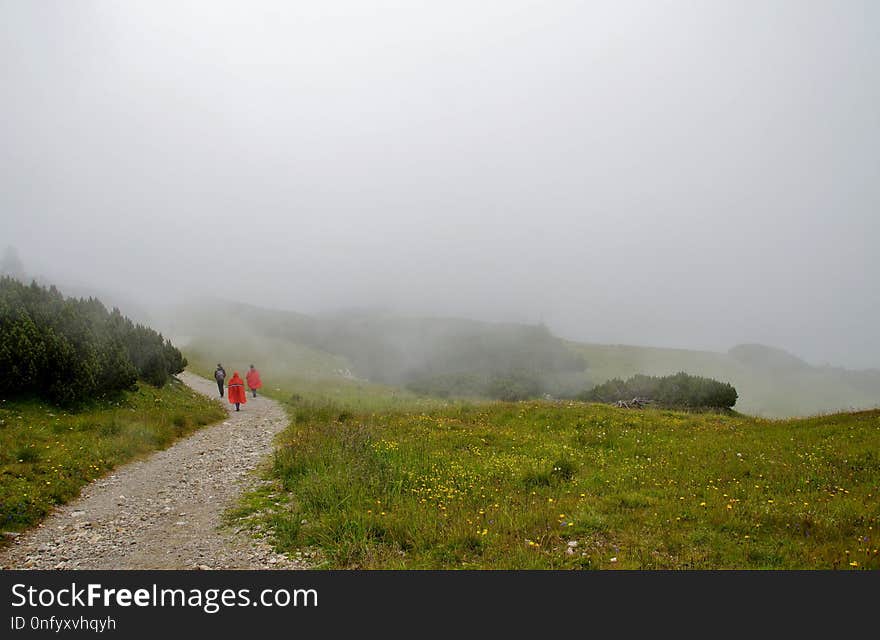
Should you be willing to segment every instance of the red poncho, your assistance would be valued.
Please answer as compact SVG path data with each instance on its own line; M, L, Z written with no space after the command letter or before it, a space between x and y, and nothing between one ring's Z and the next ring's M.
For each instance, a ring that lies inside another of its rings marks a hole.
M251 389L258 389L262 387L262 385L259 373L256 369L249 369L246 375L247 386Z
M228 399L231 404L238 403L245 404L247 400L244 388L244 384L237 371L235 371L227 386L228 386L228 394L227 392Z

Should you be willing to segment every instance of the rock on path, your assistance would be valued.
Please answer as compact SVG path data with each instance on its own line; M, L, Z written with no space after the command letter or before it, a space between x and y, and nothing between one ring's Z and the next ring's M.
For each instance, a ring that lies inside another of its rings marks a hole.
M231 411L225 421L204 428L149 457L125 465L84 487L79 498L58 508L36 528L15 538L11 545L0 551L0 567L14 569L281 569L304 568L300 562L274 553L266 542L220 528L222 512L246 489L255 486L259 479L251 472L272 450L272 438L289 423L279 404L264 396L249 399L240 412ZM217 397L216 383L187 372L178 376L185 384L206 395Z

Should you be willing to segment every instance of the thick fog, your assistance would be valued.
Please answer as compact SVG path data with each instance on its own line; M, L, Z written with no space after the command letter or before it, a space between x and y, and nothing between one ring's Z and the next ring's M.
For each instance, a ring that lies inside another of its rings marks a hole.
M557 334L579 340L721 350L741 342L761 342L790 350L812 362L859 367L880 367L880 258L880 3L852 1L584 2L518 0L405 2L62 2L2 0L0 8L0 246L14 245L27 271L65 282L121 292L147 304L201 294L308 313L352 307L382 308L402 313L546 323Z

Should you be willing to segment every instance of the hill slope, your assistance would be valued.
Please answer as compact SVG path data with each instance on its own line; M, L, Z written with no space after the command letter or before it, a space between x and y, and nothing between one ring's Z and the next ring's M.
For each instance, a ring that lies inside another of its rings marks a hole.
M175 310L166 327L180 342L188 342L187 353L195 360L210 352L217 354L215 361L222 361L221 354L228 353L252 361L257 356L246 356L251 352L266 356L266 366L279 367L282 374L322 377L337 375L353 376L388 385L418 387L418 391L456 395L490 395L494 385L526 381L536 393L578 392L586 383L584 360L544 327L516 324L494 324L461 319L403 317L369 313L348 313L310 317L290 312L274 311L243 305L208 302ZM280 359L289 361L285 368L277 364Z
M318 317L207 299L170 312L163 327L181 343L188 343L187 356L204 367L233 360L243 368L256 360L258 368L270 367L273 378L311 380L360 378L389 385L406 386L417 392L450 397L491 395L493 381L534 393L568 397L615 377L626 378L638 373L660 376L682 371L731 383L738 391L737 411L770 417L800 416L880 406L880 371L853 371L830 367L815 367L783 351L760 345L739 345L725 353L620 345L586 344L559 339L540 326L498 324L446 318L413 318L370 313L345 313Z

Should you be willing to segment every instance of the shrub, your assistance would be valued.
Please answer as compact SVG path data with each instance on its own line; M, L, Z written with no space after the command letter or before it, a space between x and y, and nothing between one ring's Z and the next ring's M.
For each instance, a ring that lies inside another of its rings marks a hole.
M728 409L734 406L738 396L734 387L729 384L709 378L695 376L682 372L670 376L658 377L636 375L625 381L616 377L577 396L581 400L611 403L619 401L628 401L637 397L650 400L659 406L669 408L701 408Z
M167 365L161 352L154 352L149 355L144 362L140 372L143 379L150 384L156 387L161 387L165 385L170 377L167 369Z

